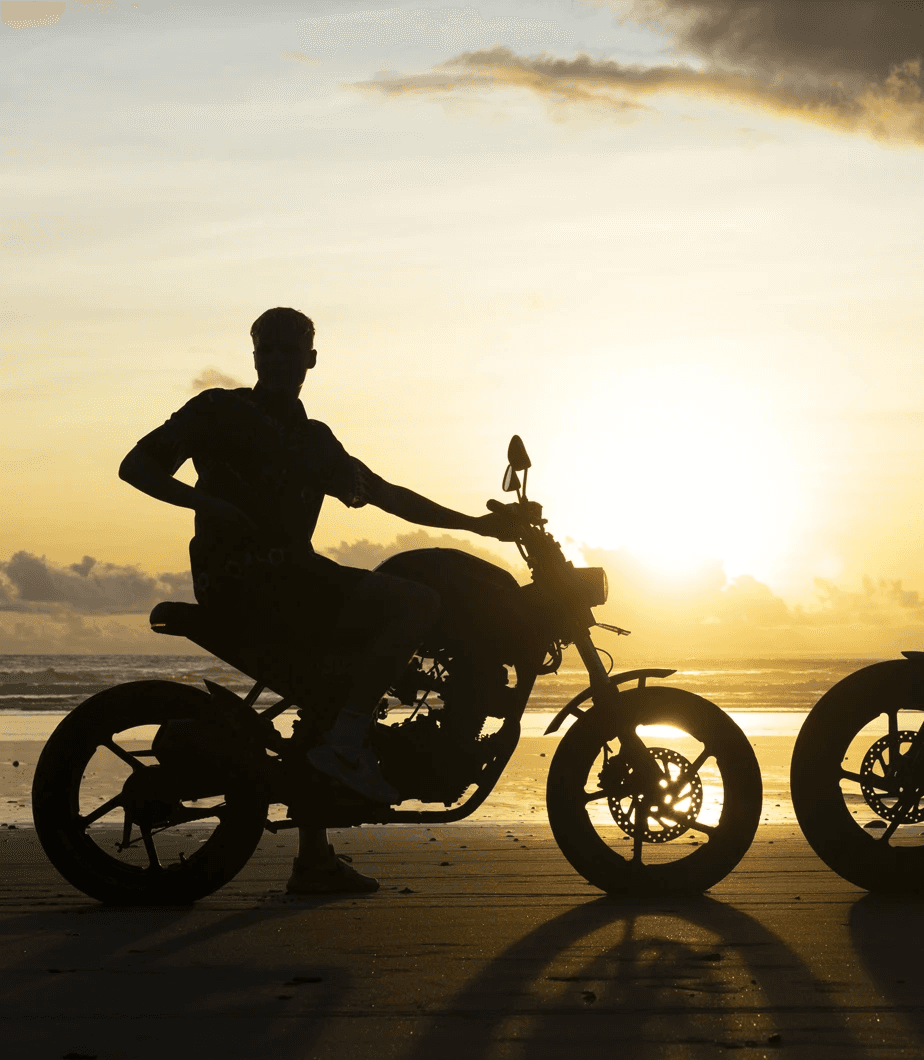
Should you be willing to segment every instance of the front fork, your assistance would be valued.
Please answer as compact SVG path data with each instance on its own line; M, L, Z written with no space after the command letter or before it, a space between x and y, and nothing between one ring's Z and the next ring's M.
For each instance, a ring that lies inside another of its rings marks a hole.
M594 702L611 708L619 723L617 734L620 744L620 752L632 774L638 778L646 789L656 788L663 775L656 761L649 753L643 741L629 721L620 713L618 701L619 688L608 680L608 673L590 635L589 630L585 630L574 637L574 643L587 670Z

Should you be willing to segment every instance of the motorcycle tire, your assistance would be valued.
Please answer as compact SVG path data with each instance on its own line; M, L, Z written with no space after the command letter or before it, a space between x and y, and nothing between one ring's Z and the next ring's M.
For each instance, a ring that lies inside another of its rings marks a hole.
M911 737L924 724L924 675L919 665L902 659L873 664L848 676L825 693L808 714L796 740L791 763L790 785L793 804L803 834L817 855L842 878L869 891L918 893L924 891L924 770L912 768L909 753Z
M33 815L37 835L48 858L65 879L88 896L110 904L187 904L212 893L231 880L245 865L258 845L266 819L267 799L251 786L229 778L222 786L213 779L204 786L201 779L162 766L151 746L158 728L171 721L196 721L210 697L201 690L166 681L140 681L117 686L96 694L69 713L51 734L37 762L33 785ZM90 779L94 773L105 780L110 797L91 796Z
M547 782L547 809L555 841L573 867L593 885L608 893L702 892L728 876L748 850L758 827L762 803L762 781L754 750L737 724L716 705L687 691L666 687L629 689L617 695L617 709L592 707L568 729L553 757ZM646 793L629 774L619 753L609 746L628 725L636 731L659 767L658 791Z

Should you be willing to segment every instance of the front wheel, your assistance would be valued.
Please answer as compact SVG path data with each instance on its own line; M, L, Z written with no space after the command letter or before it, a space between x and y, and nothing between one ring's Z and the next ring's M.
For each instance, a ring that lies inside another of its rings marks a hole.
M557 843L572 866L592 884L609 893L700 892L719 882L737 865L750 846L758 826L762 802L762 783L756 756L746 736L730 717L709 701L680 689L658 687L627 690L616 695L613 709L596 706L576 721L564 736L552 760L547 787L548 816ZM653 765L644 780L630 767L619 745L619 732L632 730L640 737Z
M795 743L791 766L791 793L796 816L808 842L823 861L846 880L870 891L924 892L924 734L917 735L924 725L924 673L919 665L898 659L871 665L845 678L826 692L807 716Z
M177 904L195 901L225 885L246 864L261 838L268 802L252 785L208 771L209 757L200 753L194 768L162 762L156 736L172 723L183 732L198 725L210 697L200 690L160 680L123 684L94 695L67 715L50 736L37 763L33 785L33 813L37 835L51 863L72 885L99 901L120 904Z

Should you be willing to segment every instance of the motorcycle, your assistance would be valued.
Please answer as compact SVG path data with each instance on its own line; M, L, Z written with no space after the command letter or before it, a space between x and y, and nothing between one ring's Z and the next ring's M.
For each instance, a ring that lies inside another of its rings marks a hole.
M502 489L517 496L509 505L489 501L489 510L506 509L532 578L525 586L494 565L453 549L420 549L389 558L378 569L438 586L449 621L438 624L378 709L370 735L384 776L402 795L394 807L371 802L309 767L305 750L320 741L344 697L350 653L332 637L309 670L304 655L266 645L259 632L194 604L163 602L151 611L152 629L161 634L186 636L257 682L244 698L209 680L205 690L169 681L135 681L102 691L72 710L52 733L37 763L32 794L35 829L49 860L73 886L104 903L190 903L217 890L241 871L264 833L311 823L320 827L455 822L472 814L491 793L518 744L522 718L536 679L559 669L566 645L574 644L587 671L590 685L559 710L545 731L551 735L571 721L551 760L545 795L552 832L566 858L591 884L609 893L703 891L724 878L744 856L756 832L762 804L761 776L753 749L737 724L715 704L680 688L648 684L677 672L652 667L611 674L612 658L590 639L595 626L619 635L628 631L596 621L592 609L607 599L606 574L601 568L575 568L546 528L541 505L526 498L529 456L518 436L512 437ZM111 797L91 806L84 777L106 765L124 770ZM298 710L289 736L274 724L290 707ZM283 804L287 818L268 818L270 804ZM257 700L266 692L281 697L264 708Z
M906 651L903 658L874 663L848 676L829 689L811 709L797 736L791 762L790 781L792 802L802 831L817 855L842 878L873 892L919 892L924 890L924 652Z

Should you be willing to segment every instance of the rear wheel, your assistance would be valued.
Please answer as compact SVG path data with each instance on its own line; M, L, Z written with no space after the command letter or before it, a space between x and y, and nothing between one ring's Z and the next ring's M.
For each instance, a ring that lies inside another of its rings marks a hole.
M924 674L919 664L894 659L864 668L835 685L821 698L806 718L795 744L791 766L791 791L795 811L806 839L821 858L839 875L860 887L873 891L924 892L924 743L917 736L924 722Z
M65 717L49 738L37 764L33 785L33 811L37 835L52 864L70 883L93 898L109 903L156 904L189 903L213 892L233 878L247 862L259 842L266 818L267 800L247 781L209 769L207 756L198 755L198 769L182 768L160 761L153 745L157 733L168 723L195 724L210 701L206 692L170 682L148 681L121 685L93 696Z
M550 767L547 789L548 817L557 842L572 866L591 883L608 893L683 891L702 891L721 881L742 859L756 834L762 802L762 784L756 757L748 739L734 721L711 702L678 688L634 688L618 694L616 710L593 708L573 724L561 741ZM620 749L618 733L627 726L639 735L654 766L647 781L638 778Z

